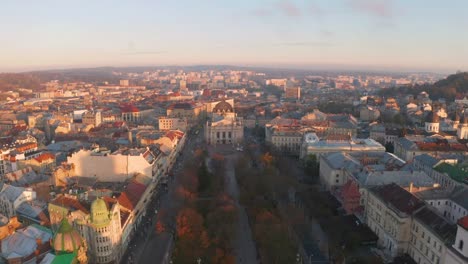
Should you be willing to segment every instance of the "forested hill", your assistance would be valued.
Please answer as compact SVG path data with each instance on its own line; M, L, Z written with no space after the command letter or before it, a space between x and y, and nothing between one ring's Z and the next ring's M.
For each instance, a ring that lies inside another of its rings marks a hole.
M468 93L468 72L462 72L464 73L459 73L448 76L447 78L439 81L433 84L428 84L409 86L386 89L381 91L382 95L388 96L400 93L401 94L411 94L416 95L423 91L426 91L430 95L431 99L435 99L444 98L450 101L454 100L457 95L461 96Z
M108 68L93 68L90 69L55 70L21 73L0 73L0 91L14 90L18 88L23 88L37 90L40 88L42 83L52 80L57 80L65 82L98 82L107 81L113 83L118 83L119 77L112 74L112 69Z

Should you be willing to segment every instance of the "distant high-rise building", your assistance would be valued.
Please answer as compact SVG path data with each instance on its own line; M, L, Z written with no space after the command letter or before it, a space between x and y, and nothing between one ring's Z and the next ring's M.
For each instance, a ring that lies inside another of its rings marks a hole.
M285 98L288 99L294 99L299 100L300 98L300 87L292 87L290 88L286 88L285 91Z
M120 86L129 86L129 80L120 80Z
M187 90L187 82L184 80L180 80L179 82L179 86L180 90Z

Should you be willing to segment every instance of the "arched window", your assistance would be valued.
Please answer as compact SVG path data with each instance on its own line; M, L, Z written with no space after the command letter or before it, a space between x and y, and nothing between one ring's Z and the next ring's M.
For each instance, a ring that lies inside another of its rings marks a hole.
M458 247L460 251L462 251L464 246L464 241L462 240L459 241L459 246Z

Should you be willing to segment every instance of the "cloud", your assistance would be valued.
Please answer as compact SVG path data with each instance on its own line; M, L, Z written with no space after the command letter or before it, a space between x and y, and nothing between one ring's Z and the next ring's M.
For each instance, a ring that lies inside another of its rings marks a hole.
M393 0L349 0L348 2L350 7L359 12L378 17L386 18L390 18L394 16L394 4Z
M287 16L292 17L299 17L302 15L300 9L293 3L290 1L284 0L277 3L277 6L282 13Z
M320 41L305 41L303 42L286 42L277 44L276 46L294 46L311 47L329 47L334 46L334 44L330 42Z

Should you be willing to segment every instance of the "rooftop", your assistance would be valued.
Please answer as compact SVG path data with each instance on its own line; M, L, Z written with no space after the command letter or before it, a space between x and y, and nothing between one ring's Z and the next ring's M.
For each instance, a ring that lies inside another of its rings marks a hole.
M468 183L468 172L466 168L458 165L454 165L446 163L442 163L433 168L437 171L442 173L446 173L449 177L458 182L463 183Z
M456 233L457 229L455 225L449 223L442 217L433 211L426 207L425 207L418 211L414 215L415 219L416 219L422 223L428 228L434 232L445 244L452 244L455 238Z
M396 213L403 213L407 215L411 214L418 209L424 206L424 202L423 202L416 197L411 194L395 183L391 183L391 184L373 187L368 190L372 193L378 197L384 202L388 204L392 209L397 210Z

